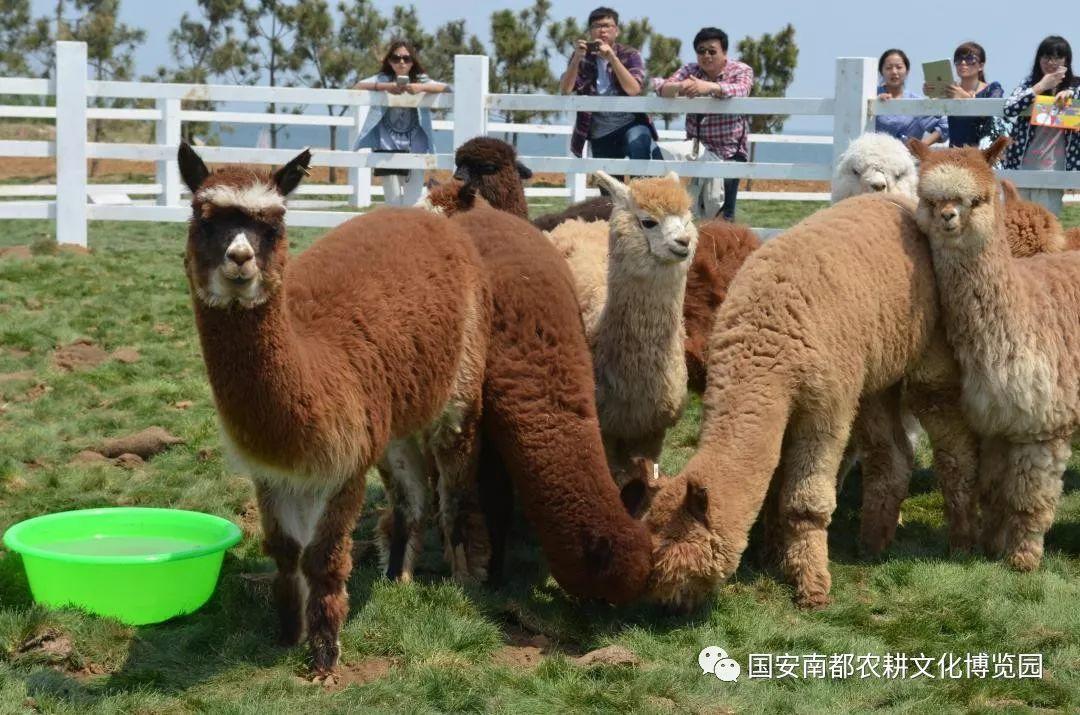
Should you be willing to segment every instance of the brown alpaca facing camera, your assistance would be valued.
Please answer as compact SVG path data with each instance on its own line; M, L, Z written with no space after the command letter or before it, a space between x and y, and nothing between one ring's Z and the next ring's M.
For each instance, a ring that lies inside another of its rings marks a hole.
M1080 253L1071 250L1019 259L1011 257L1004 210L991 166L1010 141L1002 137L983 152L971 148L931 151L915 142L908 144L920 161L918 223L930 240L945 330L962 372L962 407L973 428L982 436L981 475L996 498L994 519L988 519L983 546L993 555L1003 552L1008 563L1019 570L1034 570L1042 559L1045 532L1050 528L1063 486L1062 476L1071 452L1071 438L1080 426L1080 264Z
M283 642L294 645L306 635L314 673L324 675L335 667L340 653L338 634L349 609L345 584L351 570L351 534L362 507L366 473L391 442L422 432L431 446L444 478L469 480L476 453L471 440L477 430L491 303L475 247L466 234L443 217L412 209L380 209L335 227L295 260L288 261L284 199L299 183L311 158L306 150L273 175L245 167L227 167L211 173L190 146L180 145L179 169L193 196L185 265L193 297L195 321L227 451L254 480L262 519L265 551L276 561L275 597Z

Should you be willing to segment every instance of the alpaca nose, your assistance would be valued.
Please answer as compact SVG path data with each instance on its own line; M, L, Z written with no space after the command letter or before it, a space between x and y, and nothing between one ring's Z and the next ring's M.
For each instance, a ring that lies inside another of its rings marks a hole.
M885 181L880 179L870 180L869 184L870 188L875 192L880 192L884 191L888 187Z
M953 207L947 207L940 210L940 218L947 223L950 223L957 219L959 215L958 211Z
M675 243L684 248L688 248L690 241L690 236L686 235L683 235L675 238Z
M238 265L242 265L254 257L254 252L245 235L241 233L235 237L227 249L225 254L227 259Z

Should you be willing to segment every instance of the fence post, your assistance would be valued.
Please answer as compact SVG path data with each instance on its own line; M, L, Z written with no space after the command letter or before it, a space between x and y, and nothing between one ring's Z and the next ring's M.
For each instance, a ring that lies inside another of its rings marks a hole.
M454 65L454 114L453 145L455 150L470 139L487 134L487 101L489 81L489 61L487 56L479 55L456 55Z
M352 188L352 192L349 202L352 206L361 208L370 206L372 202L371 192L372 180L372 173L369 167L348 167L348 181ZM348 134L349 149L351 150L357 139L362 128L362 120L366 116L361 105L353 105L350 109L350 115L353 121Z
M58 243L87 246L87 44L80 42L62 41L56 43L56 162L57 184L56 211L56 236Z
M163 114L156 124L156 143L173 149L178 147L181 140L181 99L158 98L155 103L156 109ZM158 205L175 206L180 205L181 183L175 151L170 151L169 158L156 161L156 182L161 185L161 192L158 197Z
M877 76L875 61L871 58L840 57L836 62L836 73L832 164L834 173L840 156L852 141L870 128L869 102L876 96Z
M570 203L576 203L586 200L587 180L587 175L582 173L574 173L572 174L567 174L568 183L570 184Z

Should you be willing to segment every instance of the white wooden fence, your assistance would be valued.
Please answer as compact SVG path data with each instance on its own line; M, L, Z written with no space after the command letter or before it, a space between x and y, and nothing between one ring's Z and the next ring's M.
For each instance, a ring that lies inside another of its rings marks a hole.
M58 42L56 80L0 78L0 95L55 95L55 106L0 106L0 117L56 117L56 141L0 141L0 157L56 157L57 185L0 187L0 197L30 198L55 196L55 200L0 201L0 218L54 218L58 242L86 245L86 221L97 219L131 221L186 221L191 208L182 202L182 186L175 155L183 121L334 126L347 126L349 148L359 132L363 107L401 101L382 93L333 89L88 81L86 45L74 42ZM601 169L614 174L659 175L672 169L681 175L760 179L829 180L837 157L855 137L872 127L875 114L996 116L1002 112L1003 100L876 100L876 62L869 58L838 58L834 98L760 98L708 99L493 94L488 91L489 60L484 56L456 56L453 93L415 97L418 106L451 110L454 121L436 123L437 128L452 129L455 148L473 137L506 131L521 133L569 133L569 128L488 122L489 112L512 110L559 111L625 111L655 113L708 113L816 115L833 116L833 137L755 137L777 141L833 144L832 163L795 163L673 162L557 157L521 157L533 171L567 173L567 188L529 189L529 195L562 195L578 201L586 196L585 174ZM378 189L371 184L372 168L454 169L453 154L377 154L339 150L314 149L312 165L347 168L349 185L310 185L299 188L299 195L342 195L351 206L367 207ZM88 159L116 159L157 162L156 184L98 185L88 183ZM208 112L183 109L183 101L348 106L346 117L249 112ZM156 135L154 144L87 142L87 119L155 121ZM207 161L282 164L294 156L296 150L206 146L198 150ZM1001 172L1022 187L1080 189L1080 172ZM302 209L296 201L287 218L292 226L333 226L351 217L353 212ZM155 109L88 109L88 98L154 99ZM131 195L156 196L154 204L128 202ZM110 195L121 198L122 203L109 203ZM664 132L668 139L682 132Z

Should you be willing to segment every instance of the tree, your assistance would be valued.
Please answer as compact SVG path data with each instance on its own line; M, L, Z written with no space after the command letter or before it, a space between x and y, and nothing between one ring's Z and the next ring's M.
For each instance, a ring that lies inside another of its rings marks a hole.
M394 6L389 25L387 43L395 39L404 39L411 44L424 56L423 51L432 45L433 38L423 30L415 6L409 5L408 7L400 6Z
M551 92L556 87L556 81L550 69L550 49L542 47L538 37L549 21L551 0L535 0L534 5L517 13L509 10L495 11L491 17L491 33L493 46L492 71L490 81L491 89L496 92L516 93ZM506 112L505 119L510 122L525 122L534 117L546 113L529 111ZM517 138L516 133L512 138L516 146Z
M423 54L423 62L428 73L433 79L443 82L452 82L454 70L454 56L458 54L483 55L486 51L483 44L476 35L467 34L464 18L447 22L436 30L431 45Z
M682 62L680 58L681 40L677 38L665 36L657 33L652 33L650 40L649 54L646 60L646 69L649 76L655 78L666 78L670 76L682 66ZM665 129L669 128L672 120L676 115L665 112L662 116L665 125Z
M260 76L264 75L270 87L291 86L305 59L297 44L296 25L297 7L282 0L257 0L253 6L244 5L241 11L247 33L245 48ZM272 148L277 148L277 137L282 125L270 124L270 143ZM271 113L276 113L277 103L271 102L268 108Z
M153 78L160 81L196 84L205 84L218 77L223 77L235 84L244 83L259 70L248 57L239 22L244 0L197 0L202 17L194 17L186 12L182 16L178 26L169 33L170 52L176 64L172 67L158 67ZM195 136L208 136L210 124L206 122L186 122L181 126L185 140L191 143ZM187 102L187 108L205 111L214 110L213 102Z
M304 63L299 79L309 86L319 88L350 88L377 66L378 61L373 55L387 22L367 0L359 0L348 7L343 1L338 8L344 18L340 26L336 25L326 0L300 0L296 9L296 48ZM327 105L329 116L342 116L349 107L342 105ZM330 126L330 150L337 149L337 126ZM329 181L336 183L336 167L329 167Z
M764 34L757 40L748 36L740 40L737 47L741 60L753 68L754 74L754 81L751 96L776 97L784 96L793 78L798 56L798 49L794 41L795 31L792 25L788 24L776 35ZM750 119L751 132L760 133L780 133L788 115L753 115Z
M586 30L579 26L576 18L568 17L563 20L551 23L548 28L548 38L556 53L566 61L574 50L574 46L577 40L586 37Z
M29 0L0 0L0 72L7 76L21 77L46 75L49 68L52 49L52 39L49 26L49 18L43 17L32 19Z
M645 47L654 32L650 22L646 17L641 19L633 19L623 25L620 32L620 43L637 49L644 54Z

